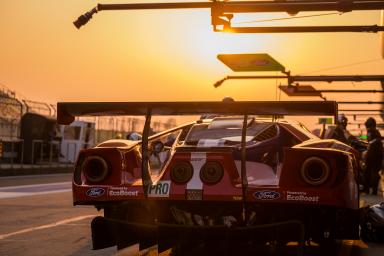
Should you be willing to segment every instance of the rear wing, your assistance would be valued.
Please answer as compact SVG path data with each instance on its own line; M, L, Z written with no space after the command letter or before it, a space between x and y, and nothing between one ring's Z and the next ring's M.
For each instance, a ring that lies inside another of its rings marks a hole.
M337 117L337 103L333 101L251 101L229 102L210 102L206 101L204 102L59 102L57 106L57 120L59 124L69 124L74 121L76 116L100 116L123 115L139 115L143 116L154 115L198 115L210 113L229 115L267 115L278 116L285 115L308 116L332 116Z
M322 115L334 116L336 121L337 113L337 103L333 101L300 101L294 102L280 101L276 102L272 101L245 101L241 102L84 102L58 103L57 110L57 119L59 124L69 124L74 121L76 116L144 115L146 118L143 130L141 147L142 163L141 167L142 175L142 185L145 196L147 196L149 186L153 184L149 171L149 142L148 140L152 115L198 115L210 113L229 115L244 115L242 129L241 152L241 172L243 203L243 211L245 208L245 202L247 186L246 169L246 133L248 121L248 115L270 115L274 116L289 115L307 115L311 116Z

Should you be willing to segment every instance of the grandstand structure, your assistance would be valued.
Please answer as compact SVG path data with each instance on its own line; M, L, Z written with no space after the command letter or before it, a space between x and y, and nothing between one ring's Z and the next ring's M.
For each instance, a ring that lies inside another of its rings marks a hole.
M0 84L0 139L5 140L11 140L16 139L20 137L20 121L23 115L30 112L52 117L53 119L55 116L55 111L54 106L46 103L38 102L33 101L17 97L16 92L9 89L5 85Z
M17 138L19 134L19 123L21 118L24 111L24 107L22 102L17 99L14 92L2 87L0 90L0 138L5 139L10 139Z

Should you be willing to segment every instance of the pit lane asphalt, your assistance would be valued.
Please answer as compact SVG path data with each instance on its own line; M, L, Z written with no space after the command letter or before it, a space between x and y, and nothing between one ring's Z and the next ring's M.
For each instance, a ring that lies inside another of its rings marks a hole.
M62 192L63 188L70 187L71 175L65 174L58 174L54 175L25 176L0 178L0 255L69 255L78 256L83 255L87 256L94 255L117 255L121 256L132 255L143 255L146 251L138 252L138 246L133 246L117 252L115 248L108 248L103 250L91 251L91 245L90 222L98 213L95 208L88 206L72 206L72 196L70 191ZM382 256L384 252L384 244L365 243L361 241L344 241L338 255L347 256ZM10 190L14 193L31 193L33 194L5 198L1 199L1 194ZM362 200L367 204L373 204L384 199L371 196L363 196ZM317 255L316 250L307 255ZM153 249L149 255L156 255ZM287 253L287 255L296 255L294 254Z
M87 256L112 255L116 253L116 248L111 248L95 251L91 251L91 244L90 223L93 217L99 214L94 207L80 206L75 208L72 204L71 183L71 175L65 174L50 175L7 177L0 178L0 255L71 255L78 256L83 255ZM9 196L10 191L16 196L6 198L2 198L2 194ZM19 193L30 193L31 195L24 196L16 195ZM59 192L65 190L67 192Z

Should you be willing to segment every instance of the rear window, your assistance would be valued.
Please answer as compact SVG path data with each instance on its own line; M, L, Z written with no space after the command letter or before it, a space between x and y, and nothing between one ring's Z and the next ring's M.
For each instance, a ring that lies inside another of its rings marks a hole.
M195 145L218 146L228 146L240 143L242 134L242 119L223 119L215 120L215 119L209 124L198 124L193 126L186 138L185 143ZM254 141L255 142L265 140L273 137L277 135L277 129L275 124L263 122L259 122L254 119L248 119L247 127L246 142Z

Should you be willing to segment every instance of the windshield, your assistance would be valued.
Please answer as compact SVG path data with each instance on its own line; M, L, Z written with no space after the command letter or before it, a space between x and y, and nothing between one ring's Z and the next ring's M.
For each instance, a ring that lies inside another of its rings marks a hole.
M186 144L202 146L218 146L235 145L241 143L242 127L243 120L238 118L239 119L215 119L209 124L205 123L199 124L194 125L187 136L185 142ZM252 141L256 142L262 140L263 136L258 136L272 126L274 127L274 125L270 123L260 122L256 121L253 119L249 119L247 126L246 141L248 142Z

